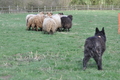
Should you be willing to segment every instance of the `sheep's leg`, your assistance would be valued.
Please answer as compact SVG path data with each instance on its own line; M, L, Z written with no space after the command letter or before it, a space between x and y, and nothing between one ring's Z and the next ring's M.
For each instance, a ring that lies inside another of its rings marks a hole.
M61 28L61 31L63 31L63 28Z
M48 34L51 34L51 32L48 32Z
M31 26L32 25L28 25L27 29L25 30L30 30Z
M85 70L87 66L87 62L89 61L90 57L91 56L85 56L83 60L83 70Z
M67 30L65 29L64 27L63 31Z
M44 31L44 35L46 32L47 31Z
M60 32L60 28L56 28L58 29L56 30Z
M70 31L69 27L68 29L68 33Z
M51 31L51 34L53 34L53 31Z
M60 32L64 29L60 28Z
M69 29L66 29L67 32L69 32Z
M54 31L50 30L49 34L53 34L53 32Z
M40 31L42 31L42 28L40 28Z
M61 32L61 28L58 28L57 31Z
M37 26L36 26L36 30L37 32L39 27Z
M32 24L32 30L34 30L35 26L35 24Z
M66 30L65 29L64 25L62 28L62 31Z
M31 25L29 28L30 31L31 27Z
M102 57L100 56L96 57L93 59L95 60L98 67L98 70L102 70Z

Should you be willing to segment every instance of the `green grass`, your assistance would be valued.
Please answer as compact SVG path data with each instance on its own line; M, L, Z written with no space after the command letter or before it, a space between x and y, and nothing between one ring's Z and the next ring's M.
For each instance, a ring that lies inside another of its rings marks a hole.
M51 35L43 34L42 32L30 31L26 31L26 27L25 18L27 14L28 13L14 14L0 14L0 79L7 80L118 80L120 79L119 74L120 76L120 35L117 34L118 22L118 15L119 11L83 11L79 10L81 11L64 11L64 14L72 14L73 16L73 25L70 32L56 32L55 34ZM89 60L87 70L85 71L82 70L82 61L83 57L84 43L86 38L94 35L94 31L97 26L100 29L105 28L106 36L107 36L106 49L103 56L103 69L102 71L98 71L95 63L93 59ZM55 12L53 13L57 13L59 12Z

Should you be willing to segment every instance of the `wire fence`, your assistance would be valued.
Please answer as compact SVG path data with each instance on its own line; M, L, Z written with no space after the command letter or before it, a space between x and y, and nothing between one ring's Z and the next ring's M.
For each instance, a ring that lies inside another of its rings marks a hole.
M51 6L47 7L49 6L38 7L34 7L32 6L28 8L24 6L25 7L20 7L18 6L14 7L10 6L6 7L0 7L0 13L19 13L34 12L42 12L40 11L47 12L59 11L74 10L120 10L120 6L108 5L105 6L101 5L74 5L72 6L57 6L55 7Z

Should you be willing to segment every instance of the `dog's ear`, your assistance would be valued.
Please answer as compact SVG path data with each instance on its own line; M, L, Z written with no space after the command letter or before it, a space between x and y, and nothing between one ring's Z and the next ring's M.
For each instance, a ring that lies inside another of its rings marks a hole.
M99 30L96 26L96 33L100 31Z
M104 30L104 26L102 29L103 34L105 34Z

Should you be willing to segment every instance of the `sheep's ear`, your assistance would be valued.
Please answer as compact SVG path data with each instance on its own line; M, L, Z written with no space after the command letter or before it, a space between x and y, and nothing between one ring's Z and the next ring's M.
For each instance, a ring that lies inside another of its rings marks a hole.
M50 14L53 15L53 13Z
M100 31L99 30L96 26L96 33Z

